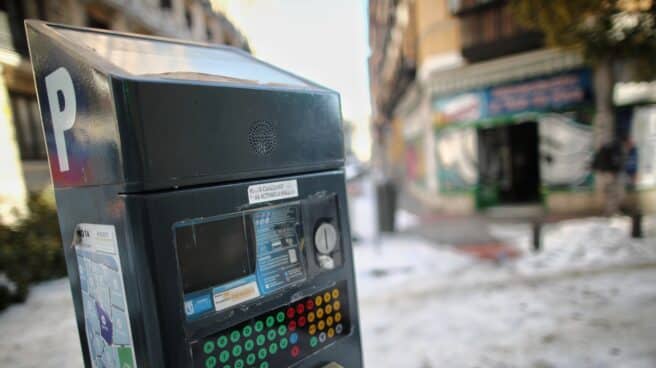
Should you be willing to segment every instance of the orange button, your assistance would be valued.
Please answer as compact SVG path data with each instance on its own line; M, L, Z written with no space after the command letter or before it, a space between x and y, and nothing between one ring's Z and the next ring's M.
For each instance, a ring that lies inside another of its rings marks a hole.
M310 335L314 335L316 332L316 325L313 324L309 326L309 333Z
M335 330L332 328L330 328L327 333L328 337L330 338L334 337L335 333Z
M329 304L325 306L325 313L327 314L331 314L333 310L332 306Z
M330 316L326 319L326 323L328 327L331 327L332 326L334 321L332 316Z
M317 296L315 299L315 305L318 306L322 305L323 301L322 297L321 296Z
M326 303L330 302L331 298L331 294L328 292L326 292L323 297L323 299Z
M309 322L311 323L314 322L315 318L315 314L314 312L310 312L307 316L308 323Z
M341 308L341 303L339 301L335 301L333 304L333 308L335 311L339 311Z
M325 329L325 322L322 320L318 322L318 328L321 332L322 331Z
M334 315L334 319L336 323L338 323L342 320L342 316L340 312L338 312Z
M324 314L324 310L322 308L318 308L316 311L316 317L320 319L323 318Z
M334 300L335 299L339 298L340 294L339 290L338 289L334 289L332 292L332 296Z

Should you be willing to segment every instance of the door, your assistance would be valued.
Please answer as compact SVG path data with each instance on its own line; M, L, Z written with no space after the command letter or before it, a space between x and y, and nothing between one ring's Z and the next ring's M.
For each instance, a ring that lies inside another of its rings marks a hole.
M484 208L499 205L525 204L539 202L541 197L540 192L539 152L538 148L539 142L538 127L535 121L480 129L478 133L479 153L479 186L477 192L477 207Z

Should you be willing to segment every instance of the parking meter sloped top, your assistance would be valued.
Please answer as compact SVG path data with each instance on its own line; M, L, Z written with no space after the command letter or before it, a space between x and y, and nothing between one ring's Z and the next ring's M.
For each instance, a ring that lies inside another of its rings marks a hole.
M127 192L163 190L186 186L338 168L343 165L344 156L340 101L337 93L258 60L239 49L115 33L28 21L26 25L40 104L47 136L54 138L47 143L55 187L121 184Z

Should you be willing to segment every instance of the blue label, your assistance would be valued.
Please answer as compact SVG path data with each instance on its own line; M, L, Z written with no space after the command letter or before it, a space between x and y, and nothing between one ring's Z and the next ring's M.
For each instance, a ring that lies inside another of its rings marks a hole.
M185 300L185 312L187 316L192 316L204 313L208 311L213 309L212 299L210 294L205 294L196 296L189 298Z

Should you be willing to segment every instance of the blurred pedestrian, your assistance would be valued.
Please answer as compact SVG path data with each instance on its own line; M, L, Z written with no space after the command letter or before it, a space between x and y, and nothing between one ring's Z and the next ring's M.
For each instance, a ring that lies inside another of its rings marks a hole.
M626 195L625 184L625 166L627 154L625 146L621 140L616 139L601 146L594 156L592 164L592 168L596 173L595 177L598 183L597 190L600 191L601 197L604 202L604 212L606 216L611 216L617 214Z

